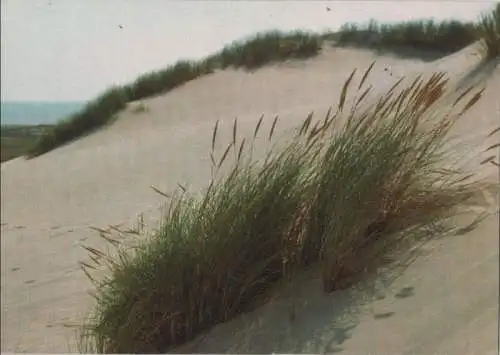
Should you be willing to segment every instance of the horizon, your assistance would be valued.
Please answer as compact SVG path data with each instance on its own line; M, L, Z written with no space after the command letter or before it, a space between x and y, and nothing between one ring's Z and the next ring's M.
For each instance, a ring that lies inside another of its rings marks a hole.
M1 2L2 51L1 72L2 79L1 102L70 102L79 103L89 101L111 86L127 84L136 79L139 75L167 67L181 59L201 59L219 50L233 41L243 39L254 34L274 29L286 31L298 29L316 32L334 31L347 22L364 23L371 19L384 23L423 19L473 21L483 12L491 8L495 1L453 2L442 1L438 2L342 1L313 1L309 2L287 1L260 1L250 2L220 1L206 2L154 1L142 2L127 0L109 0L105 3L97 0L23 0L6 0ZM327 5L332 11L324 11Z
M68 101L54 100L49 100L51 101L45 100L12 100L0 101L0 104L62 104L60 103L67 104L80 104L88 102L90 100L86 99L88 100L72 100Z
M27 125L50 124L55 124L61 120L66 118L82 109L87 102L63 101L4 101L0 103L0 123L2 126L11 125Z

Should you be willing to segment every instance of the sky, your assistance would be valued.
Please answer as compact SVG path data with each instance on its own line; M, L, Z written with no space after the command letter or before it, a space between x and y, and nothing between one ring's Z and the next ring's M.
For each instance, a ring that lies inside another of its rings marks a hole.
M91 99L112 85L129 83L141 74L168 66L180 59L198 59L215 52L231 41L265 30L276 29L288 30L301 29L317 31L334 30L347 22L365 22L372 18L382 22L390 22L424 18L474 20L484 11L490 9L495 1L355 1L247 1L131 0L1 0L1 101L85 101ZM327 5L332 11L326 11Z

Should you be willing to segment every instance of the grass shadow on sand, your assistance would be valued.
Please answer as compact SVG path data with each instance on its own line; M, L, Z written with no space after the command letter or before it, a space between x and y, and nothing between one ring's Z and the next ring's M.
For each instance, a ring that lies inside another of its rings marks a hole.
M192 353L339 353L344 350L343 346L352 338L356 336L356 329L362 319L369 311L371 302L384 300L390 294L389 290L393 284L417 258L428 253L421 247L437 237L451 237L473 231L485 218L480 218L464 227L458 225L446 229L444 225L438 226L419 235L386 260L385 264L374 274L367 277L361 282L347 289L337 291L329 295L319 292L321 285L319 270L313 267L300 273L293 283L301 285L300 289L291 284L280 284L272 300L252 314L244 314L229 322L218 326L189 343L177 348L172 352L185 354ZM416 289L410 285L398 290L392 297L401 300L413 297ZM373 318L380 321L393 317L396 313L392 311L373 314ZM291 308L295 306L295 318L290 320Z
M457 86L464 89L471 86L476 86L492 77L493 73L496 71L500 64L500 57L487 60L483 60L480 62L469 72L462 78L458 82Z
M294 353L335 353L343 351L343 346L356 334L356 329L362 317L368 313L370 303L387 298L389 288L424 251L417 246L408 244L405 249L400 249L390 258L386 258L386 263L375 273L367 277L361 282L347 289L336 291L329 295L321 292L321 279L319 270L313 267L300 273L294 281L299 287L289 284L280 284L273 299L256 312L239 316L228 323L219 325L186 345L173 349L174 353ZM436 232L442 234L440 227L419 236L417 245L422 245L433 238ZM412 295L414 291L410 286L402 289L393 296L398 300ZM372 315L375 319L382 320L394 316L394 311ZM295 307L295 317L291 321L290 314L293 307Z

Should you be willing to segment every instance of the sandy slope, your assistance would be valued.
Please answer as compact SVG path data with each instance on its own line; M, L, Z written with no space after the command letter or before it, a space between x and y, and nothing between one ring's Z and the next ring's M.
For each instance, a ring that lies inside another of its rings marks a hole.
M222 119L224 138L228 138L232 119L237 115L243 132L250 132L259 116L264 113L269 124L275 114L281 114L280 129L293 126L312 109L321 114L337 99L343 82L353 68L365 69L375 58L378 62L370 79L377 89L388 87L398 76L447 69L454 79L451 85L464 86L476 81L488 85L485 99L469 112L467 120L457 128L456 134L476 135L492 129L499 123L499 105L492 91L500 92L500 72L493 67L477 68L477 47L473 46L446 59L431 63L386 56L379 57L367 51L344 49L327 49L318 57L306 62L281 64L263 69L251 74L240 71L219 72L187 84L169 94L144 101L150 111L139 114L133 112L133 106L119 115L120 119L108 128L30 161L17 159L1 165L2 351L59 352L74 350L73 329L64 325L77 323L91 307L93 301L87 294L90 285L76 263L86 256L80 243L99 245L99 238L88 227L133 222L137 213L146 212L153 218L162 199L149 188L151 184L168 192L180 181L195 189L205 186L209 178L208 149L215 120ZM290 326L286 318L287 298L283 297L261 309L218 327L186 348L198 351L289 352L332 352L343 348L353 353L365 353L372 350L388 353L445 351L451 353L487 353L495 349L498 300L498 220L493 215L477 229L467 234L434 242L427 247L428 255L423 256L389 286L377 286L379 300L355 302L362 293L339 293L329 297L323 295L313 274L300 286L300 295L308 305L298 312L296 322ZM494 179L498 179L498 169L492 167L482 171ZM489 197L489 209L493 212L498 204Z

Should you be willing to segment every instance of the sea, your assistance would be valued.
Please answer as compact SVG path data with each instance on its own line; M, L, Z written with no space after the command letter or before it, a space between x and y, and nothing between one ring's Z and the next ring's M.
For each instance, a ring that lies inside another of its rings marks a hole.
M86 102L43 102L21 101L7 101L0 103L0 117L1 125L27 125L50 124L54 124L81 110L84 106Z

